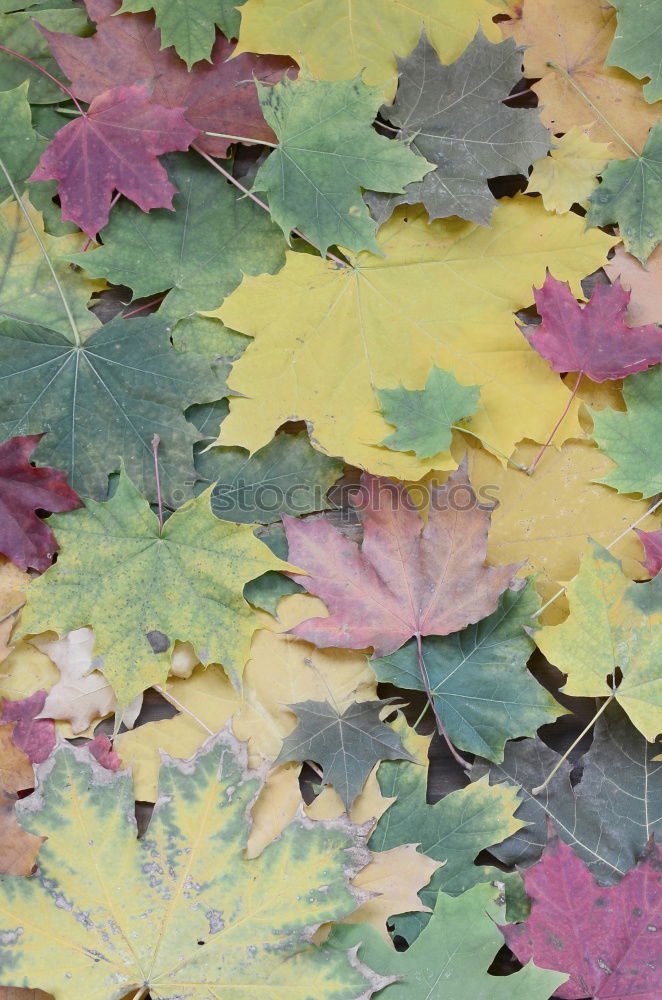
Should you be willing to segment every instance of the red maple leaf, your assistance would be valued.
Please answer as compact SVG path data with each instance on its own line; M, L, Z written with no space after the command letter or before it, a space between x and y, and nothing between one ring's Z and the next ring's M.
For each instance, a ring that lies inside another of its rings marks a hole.
M48 40L55 58L72 83L73 91L78 98L89 102L106 90L115 86L149 80L153 87L152 96L154 101L166 107L183 108L186 120L201 132L231 133L259 141L275 141L275 135L262 117L254 80L269 84L277 82L286 71L297 69L290 59L280 56L245 54L229 59L236 46L219 34L211 54L211 63L197 62L190 72L172 48L161 49L160 33L151 14L116 14L119 4L114 0L86 0L87 12L97 25L96 34L86 38L40 29ZM225 157L232 140L202 134L196 141L196 146L213 156Z
M624 318L631 294L617 282L611 285L598 284L586 306L579 305L567 283L556 280L549 272L541 289L533 289L537 310L543 321L540 325L520 327L532 347L550 363L555 372L582 372L594 382L619 379L647 368L662 361L662 330L654 324L640 327L630 327L625 324Z
M606 888L598 885L584 864L556 835L550 840L540 861L523 873L526 892L532 900L531 914L525 923L508 925L501 928L509 946L523 964L532 959L537 966L567 973L571 978L556 990L555 996L569 1000L588 998L595 1000L660 1000L662 959L662 860L659 847L651 843L637 866L626 874L619 884Z
M50 467L36 468L30 464L29 458L43 435L14 437L0 444L0 552L5 555L22 570L32 568L42 572L50 566L58 544L49 525L37 516L36 511L59 512L69 511L82 506L79 497L66 483L67 473Z
M303 520L283 515L289 546L289 560L310 575L292 575L306 590L322 599L331 613L330 617L309 619L292 629L294 634L321 647L372 648L378 657L392 653L412 637L455 632L495 611L500 594L512 583L519 565L487 567L485 561L491 507L479 504L463 465L440 487L430 489L427 523L423 520L404 484L366 474L362 475L359 514L364 529L361 545L343 535L324 515Z
M41 763L47 759L55 746L56 740L54 720L37 718L43 710L47 695L46 690L40 690L27 697L13 701L1 700L0 723L17 722L12 735L12 741L29 759L32 764Z
M645 560L643 564L653 578L662 570L662 529L652 532L645 532L639 529L635 529L644 547L645 555Z
M122 765L120 757L114 749L110 739L104 734L98 734L87 743L87 749L102 767L108 770L113 771L120 770Z
M107 224L113 192L117 190L135 203L145 212L158 207L171 208L175 189L157 158L157 154L187 149L199 133L184 118L182 108L165 108L151 101L151 87L145 84L133 84L106 91L91 102L88 112L60 129L44 152L30 180L57 180L63 219L70 219L92 238Z

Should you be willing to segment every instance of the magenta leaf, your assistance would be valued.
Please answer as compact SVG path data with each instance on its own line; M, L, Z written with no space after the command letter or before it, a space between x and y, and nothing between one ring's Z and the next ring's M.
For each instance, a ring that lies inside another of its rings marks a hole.
M17 722L12 737L12 742L27 755L32 764L42 763L49 757L55 745L56 739L54 720L37 718L43 710L47 694L45 690L39 690L30 696L14 701L2 700L1 723Z
M122 765L120 758L113 748L111 740L105 734L99 734L87 743L87 749L101 766L108 770L115 771L120 769Z
M651 532L645 532L639 529L635 529L644 547L645 555L644 565L652 577L656 576L662 568L662 529Z

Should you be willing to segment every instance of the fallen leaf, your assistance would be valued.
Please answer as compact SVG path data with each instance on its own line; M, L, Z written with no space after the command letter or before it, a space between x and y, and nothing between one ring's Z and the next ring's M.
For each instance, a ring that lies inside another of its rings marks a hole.
M32 127L31 109L28 99L28 85L25 81L13 90L0 91L0 147L2 151L2 163L16 186L22 191L25 182L36 166L39 156L45 145L45 140L37 135ZM0 200L7 198L13 192L3 173L0 177Z
M0 43L30 58L50 74L57 76L57 65L51 55L47 44L34 21L35 11L22 10L11 13L3 13L0 25ZM3 58L0 64L0 91L16 88L27 80L29 84L30 101L37 105L60 102L63 96L61 88L39 69L20 60ZM84 9L76 5L66 9L51 8L46 7L38 11L39 21L51 30L71 33L75 35L84 33L89 25ZM28 4L16 4L24 9Z
M369 250L380 253L375 239L376 226L361 198L362 189L387 192L401 192L408 183L419 180L434 167L416 155L402 142L386 139L371 128L382 97L380 89L367 87L360 78L331 82L318 80L301 73L295 81L286 76L272 86L255 83L264 116L278 138L278 145L259 168L253 186L254 192L266 192L272 217L289 241L292 228L299 227L323 255L330 245L337 244L351 251Z
M205 133L233 133L256 142L274 140L274 134L263 118L253 79L274 84L286 71L293 72L291 60L276 56L236 55L230 60L234 46L221 35L216 37L209 63L197 63L190 73L172 49L162 49L159 35L149 14L118 14L118 0L86 0L87 11L98 27L94 36L81 38L43 30L58 64L72 82L73 91L79 99L89 102L103 92L119 85L129 85L148 79L153 83L152 99L159 105L169 108L182 108L187 121L201 133L196 140L196 147L214 156L226 157L234 139Z
M3 885L4 979L8 985L39 983L48 991L77 1000L93 995L103 1000L151 989L153 993L212 992L220 980L251 995L265 990L289 997L301 982L321 1000L349 1000L370 989L362 972L350 964L349 956L309 944L304 933L309 926L343 917L357 905L347 881L366 860L357 831L346 823L307 824L299 818L258 858L247 862L241 857L246 813L259 783L248 775L237 742L223 733L185 767L166 759L162 769L163 793L144 838L136 839L130 775L101 769L85 749L61 748L39 778L43 800L19 806L19 817L29 828L48 829L49 836L40 853L37 876ZM380 976L371 983L378 990L390 981ZM71 909L56 905L62 897L71 901ZM18 925L24 927L23 935L6 934ZM306 867L294 863L305 849ZM79 906L85 907L85 925L79 919ZM109 921L116 930L108 934Z
M608 65L621 67L637 78L649 78L643 89L646 100L651 103L662 99L662 58L660 52L661 31L659 9L655 0L610 0L610 4L617 9L617 29L606 61Z
M589 226L602 226L617 222L625 249L644 264L662 239L662 198L659 185L662 172L662 122L657 122L652 128L641 155L609 164L603 173L601 183L589 198L589 205L586 221Z
M644 547L645 557L645 561L644 565L652 577L657 575L662 568L662 529L652 532L647 532L635 529Z
M0 412L0 433L5 435L38 433L49 427L32 459L67 469L72 487L81 495L104 499L108 492L108 474L118 470L122 460L137 484L150 498L156 499L154 459L151 443L154 432L160 435L159 463L163 498L174 507L192 495L196 476L193 464L193 444L202 437L181 413L187 405L216 398L219 388L208 361L200 355L175 352L169 343L169 325L157 315L126 320L120 317L98 329L79 347L54 329L7 320L0 324L0 372L7 388Z
M122 763L109 738L105 734L100 734L86 744L87 750L103 768L112 771L117 771L122 767Z
M642 95L641 86L630 74L605 65L616 27L616 10L601 0L558 0L550 5L549 0L524 0L515 18L500 24L502 31L524 46L524 77L536 81L531 87L538 96L542 121L555 133L566 132L580 123L589 122L583 129L593 142L609 143L609 157L624 158L631 155L631 149L617 138L601 116L600 112L626 141L638 151L643 147L650 128L658 117L658 110L646 102ZM580 88L586 96L580 94L573 84ZM599 112L593 110L586 97Z
M659 290L662 285L662 248L656 249L647 260L645 268L633 255L627 253L623 245L619 244L616 248L614 255L603 267L611 282L618 279L621 285L632 293L626 314L629 325L644 325L650 323L662 324L662 297Z
M640 493L644 498L653 496L662 491L662 424L659 401L662 390L662 366L629 378L622 389L628 411L624 413L613 411L592 412L595 439L606 455L616 464L616 468L609 472L599 481L623 493Z
M562 624L541 629L534 636L537 645L550 662L568 676L562 692L573 697L606 697L613 694L634 724L649 742L653 742L662 730L662 681L656 663L654 627L659 616L658 608L661 577L647 583L633 584L623 574L617 560L595 542L583 557L578 575L567 586L570 615Z
M518 197L495 208L491 229L455 219L429 223L424 210L399 208L380 231L380 247L387 258L362 253L351 268L341 268L307 254L288 253L285 266L276 276L246 277L218 311L218 316L231 328L257 338L236 363L227 384L242 398L233 398L217 443L242 446L254 451L266 444L279 426L289 419L305 419L317 449L378 474L417 481L432 465L379 446L391 429L380 414L375 388L423 388L432 365L451 371L461 384L481 386L481 406L470 427L507 455L524 436L543 442L567 401L569 392L520 336L511 313L531 301L531 284L543 281L545 264L579 294L578 278L603 264L612 239L598 230L583 231L583 222L573 214L554 216L545 213L539 199ZM576 409L563 422L567 435L577 433Z
M294 761L301 763L310 759L323 769L323 785L332 784L348 811L362 790L372 768L381 760L412 760L397 735L380 717L382 711L392 700L386 699L352 704L343 710L327 701L301 701L288 706L298 719L298 726L284 741L274 765Z
M36 863L39 850L46 837L36 836L23 830L17 822L15 812L16 799L0 790L0 875L23 876L30 875ZM5 990L0 987L0 1000L5 1000Z
M16 724L6 718L3 712L0 728L0 792L14 796L23 791L32 789L35 784L32 766L28 756L14 743L13 736Z
M56 743L55 727L52 720L38 718L43 709L47 692L38 689L30 696L12 701L2 700L2 710L0 714L0 723L15 723L12 738L13 744L34 764L42 763L51 755Z
M653 998L659 984L657 973L661 953L658 927L662 898L659 873L661 861L659 847L651 845L635 868L628 872L618 886L603 888L596 884L587 868L557 836L548 842L543 859L523 874L527 894L532 898L532 912L526 923L501 927L509 947L522 963L532 961L570 976L554 995L567 1000L578 1000L589 995L597 1000L612 998Z
M123 0L120 12L141 12L154 10L156 23L161 35L161 45L165 48L172 45L190 70L193 64L203 59L210 60L217 27L225 31L227 27L229 14L234 5L233 0L180 0L174 5L167 0Z
M363 527L362 545L348 539L322 515L304 520L284 517L290 560L309 575L292 575L309 592L323 599L331 616L312 619L294 627L293 634L321 646L361 649L372 647L376 656L388 655L414 636L447 635L480 620L495 610L500 595L512 581L519 566L487 567L485 561L491 507L480 506L463 466L444 485L431 491L428 518L425 525L404 485L363 474L357 512Z
M49 467L37 468L30 464L30 457L40 441L41 434L28 437L16 437L0 443L0 552L8 556L21 570L34 569L43 572L51 563L58 546L57 541L47 522L37 516L38 509L47 513L69 511L81 506L81 499L66 483L67 472Z
M147 84L115 87L94 98L85 114L65 125L56 135L42 155L30 180L57 180L63 219L70 219L92 238L107 224L114 190L135 202L144 212L159 207L171 208L174 189L157 158L157 154L188 148L199 132L187 123L180 108L169 109L152 102Z
M25 600L24 589L30 584L31 576L21 571L9 560L0 555L0 664L12 653L13 646L9 644L12 630ZM4 667L0 671L0 688L2 683Z
M567 213L576 202L583 206L598 183L597 177L610 159L609 149L606 144L593 142L587 137L584 130L575 125L566 133L555 139L550 154L534 162L526 191L541 194L545 209L559 213Z
M410 390L402 386L395 389L376 389L385 421L396 427L396 431L381 441L382 445L393 450L412 452L420 459L429 459L449 449L452 438L452 428L455 423L473 414L477 408L480 391L477 386L464 386L457 382L453 374L433 366L422 390Z
M480 30L456 61L447 66L442 64L434 48L423 34L416 48L404 59L398 59L399 82L394 102L382 108L381 113L397 130L396 134L436 168L419 181L408 185L403 195L387 198L369 195L367 199L379 222L387 220L396 205L423 203L431 220L455 215L488 226L496 202L487 185L487 179L511 174L525 174L533 161L546 154L549 148L549 133L539 120L539 110L508 107L504 102L521 77L522 50L510 39L493 45Z
M554 372L582 372L595 382L623 378L662 362L662 330L653 324L643 327L629 327L624 322L624 317L631 295L617 282L610 285L597 283L588 302L583 307L578 304L567 283L558 281L548 272L542 289L533 289L536 306L542 321L540 325L520 327L533 348L548 360Z

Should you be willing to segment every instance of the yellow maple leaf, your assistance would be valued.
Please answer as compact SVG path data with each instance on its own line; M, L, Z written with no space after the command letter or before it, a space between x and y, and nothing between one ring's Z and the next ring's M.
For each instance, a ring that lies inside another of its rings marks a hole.
M247 277L216 313L227 325L256 339L234 366L228 385L241 396L232 398L229 416L223 422L218 444L244 446L253 452L267 443L281 424L294 418L308 421L313 443L321 450L377 474L417 480L431 469L455 467L449 453L427 461L379 446L392 430L381 414L376 388L423 388L432 365L451 371L462 385L481 385L480 409L467 425L507 455L522 437L543 441L569 398L567 389L520 333L512 313L533 301L532 286L542 284L547 266L557 279L569 281L580 296L579 279L605 262L607 250L616 240L597 229L584 230L583 220L573 214L558 216L546 213L540 200L522 196L500 203L494 212L492 229L454 218L429 223L422 208L401 207L378 233L384 257L362 252L351 267L343 268L308 254L291 253L279 274ZM567 437L577 433L577 408L573 408L563 425Z
M550 154L534 162L526 191L541 193L545 209L559 213L569 212L574 203L584 204L597 185L597 176L610 158L608 145L592 142L579 127L573 126L570 131L555 141Z
M406 4L398 0L296 0L249 0L241 9L240 37L234 55L244 52L288 55L299 63L304 62L314 76L326 80L348 79L363 72L364 82L370 85L384 84L386 96L392 96L396 88L397 70L396 56L407 56L418 43L423 28L444 62L453 62L473 38L479 25L490 40L499 41L499 29L491 22L496 6L489 0L448 0L442 4L437 0L411 0Z
M6 557L0 555L0 663L11 653L12 647L8 644L11 633L25 599L23 591L29 584L31 578L29 574L20 570Z
M505 35L514 37L519 44L526 46L524 57L524 76L537 80L532 89L538 94L542 122L555 132L566 132L579 122L586 121L592 112L590 101L635 151L642 151L651 127L660 117L660 105L648 104L643 97L641 83L625 71L604 65L614 37L617 11L601 0L524 0L520 18L501 22L500 27ZM632 149L622 142L593 109L594 121L586 130L592 142L608 142L611 158L625 158L632 155ZM579 93L573 83L583 91L589 101ZM564 73L549 65L554 62Z

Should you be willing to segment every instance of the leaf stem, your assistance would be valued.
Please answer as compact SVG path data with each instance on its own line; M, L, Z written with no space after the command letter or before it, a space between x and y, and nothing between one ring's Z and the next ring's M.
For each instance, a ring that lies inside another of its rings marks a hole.
M427 712L430 705L429 701L427 701L422 711L412 727L415 731Z
M153 688L167 701L182 712L188 715L203 729L211 736L215 735L214 731L212 730L197 716L164 687L160 685L153 685Z
M470 766L468 762L462 757L453 745L447 734L441 718L436 708L433 695L431 690L428 676L424 661L422 647L422 638L420 632L416 632L415 636L417 644L418 660L419 670L426 694L436 720L438 730L444 739L453 757L456 761L464 770L468 770Z
M533 475L536 467L547 449L551 443L557 431L567 414L579 388L584 373L581 369L578 373L575 385L563 411L553 428L546 441L534 459L532 463L526 471L529 476Z
M143 987L133 996L132 1000L142 1000L146 995L148 991L148 987Z
M192 143L192 148L229 181L270 215L270 210L268 205L254 194L229 172L224 168L215 160L196 145ZM337 256L327 250L325 256L327 258L343 268L347 268L348 264ZM292 233L302 239L317 250L318 249L312 241L303 233L297 229L293 229Z
M163 294L152 300L126 313L122 314L122 318L125 319L137 314L154 305L160 304L168 293L163 293Z
M160 477L158 458L158 447L160 443L160 436L154 432L151 444L153 453L154 461L156 483L158 510L158 514L160 530L160 534L162 534L164 522L163 515L163 507L161 490Z
M556 764L545 780L541 785L531 789L531 794L535 796L539 795L546 787L573 750L594 725L595 723L615 698L615 694L613 692L606 700L595 715L580 734L573 742Z
M252 138L230 134L207 131L203 131L203 134L208 136L225 138L240 142L267 146L274 149L278 148L278 144L272 143L262 139Z
M547 65L560 73L563 77L586 102L603 123L624 146L631 152L634 157L638 157L640 155L633 146L616 129L597 106L593 102L579 85L574 81L572 77L563 67L552 61L548 61Z
M5 52L27 63L47 77L61 89L74 103L80 114L85 115L86 113L71 90L65 85L51 74L39 64L22 54L12 49L0 44L0 50Z
M42 240L3 161L0 156L0 169L4 175L22 214L34 236L45 259L63 304L65 312L73 332L76 347L81 347L81 337L77 326L62 286L54 268L53 264Z
M476 439L488 449L501 457L520 471L526 471L526 466L520 463L516 462L511 458L481 437L481 436L467 428L451 423L450 428L468 434Z

